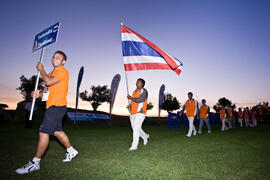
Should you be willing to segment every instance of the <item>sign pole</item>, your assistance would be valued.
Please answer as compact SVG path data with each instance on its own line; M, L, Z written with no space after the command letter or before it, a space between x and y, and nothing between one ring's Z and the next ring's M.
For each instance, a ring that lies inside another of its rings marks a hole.
M35 103L36 98L34 97L32 101L31 109L30 114L29 120L31 121L32 119L34 109ZM37 77L35 85L35 90L33 91L36 91L37 90L40 76L40 71L38 71ZM42 63L43 56L44 54L44 49L46 48L42 48L41 51L40 59L39 62Z

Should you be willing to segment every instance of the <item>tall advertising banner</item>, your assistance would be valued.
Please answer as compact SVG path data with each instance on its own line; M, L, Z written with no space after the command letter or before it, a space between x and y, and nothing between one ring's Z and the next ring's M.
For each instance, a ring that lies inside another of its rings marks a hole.
M158 113L159 111L158 115L160 119L160 115L161 111L164 101L164 96L165 86L166 85L162 84L159 91L159 105L158 103L159 107L159 110Z
M110 111L110 118L111 116L112 111L116 96L119 85L121 78L122 77L118 74L116 74L113 78L111 83L110 94L110 108L109 113Z
M75 117L74 124L76 124L76 117L78 106L79 92L80 87L84 72L84 68L83 65L80 69L78 76L77 82L76 97L75 112Z

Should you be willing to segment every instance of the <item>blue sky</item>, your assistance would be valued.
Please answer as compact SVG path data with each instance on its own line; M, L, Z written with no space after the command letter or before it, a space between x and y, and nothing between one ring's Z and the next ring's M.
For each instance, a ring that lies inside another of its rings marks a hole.
M182 60L184 67L182 74L178 76L172 71L140 71L128 72L128 79L130 91L134 89L136 79L142 76L146 81L146 87L149 92L149 99L154 105L154 110L150 111L149 115L157 115L158 90L161 84L166 84L166 92L171 92L182 104L187 98L187 92L192 91L199 99L205 98L210 106L214 105L220 97L226 96L239 106L250 106L261 101L270 101L269 71L270 43L270 1L256 0L210 1L176 1L172 0L162 1L155 0L143 1L79 1L36 1L2 0L0 7L1 35L0 48L0 103L6 103L12 108L16 108L16 103L23 99L16 88L19 84L19 76L23 74L29 77L36 73L35 66L39 58L40 51L33 53L31 51L35 35L51 25L59 21L61 25L57 43L45 48L44 64L48 73L52 68L50 61L53 51L62 50L69 56L65 67L70 71L70 85L68 98L69 106L74 107L75 99L75 91L77 75L81 66L85 66L85 72L81 90L89 89L91 85L104 84L109 85L114 75L119 73L122 77L114 108L114 112L118 114L128 114L127 110L123 104L127 104L120 35L120 22L127 26L148 39L170 54ZM89 103L80 101L79 108L91 109ZM106 103L99 109L107 112L108 108Z

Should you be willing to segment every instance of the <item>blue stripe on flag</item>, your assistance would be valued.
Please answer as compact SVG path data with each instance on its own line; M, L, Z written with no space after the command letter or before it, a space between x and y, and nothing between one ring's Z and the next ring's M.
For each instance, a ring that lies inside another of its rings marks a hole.
M149 56L162 57L162 56L150 47L150 46L143 42L129 41L122 41L123 55L124 56Z

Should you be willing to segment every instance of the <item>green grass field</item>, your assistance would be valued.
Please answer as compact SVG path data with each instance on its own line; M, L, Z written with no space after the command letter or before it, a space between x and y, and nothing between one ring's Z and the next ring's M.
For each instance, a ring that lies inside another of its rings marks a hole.
M81 123L78 127L74 128L68 122L64 128L65 132L69 135L72 145L79 151L79 156L69 163L62 163L65 153L65 149L53 138L51 138L49 148L41 163L41 170L25 175L17 175L14 170L23 165L33 157L38 139L38 128L30 129L24 129L22 123L1 123L0 132L0 179L113 179L219 179L251 179L249 180L260 179L265 180L270 179L270 125L266 125L255 128L237 128L227 132L221 132L219 128L214 128L211 134L207 134L205 130L202 135L193 136L189 139L185 135L187 131L183 129L171 131L164 124L160 126L146 122L143 129L150 134L149 144L145 147L140 140L139 150L132 152L128 152L132 137L131 129L126 122L124 125L113 125L111 128L103 124L95 123ZM124 117L122 120L128 122Z

